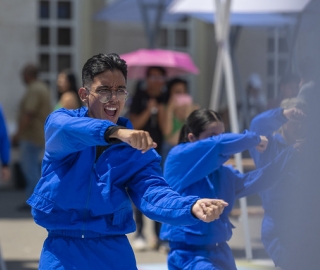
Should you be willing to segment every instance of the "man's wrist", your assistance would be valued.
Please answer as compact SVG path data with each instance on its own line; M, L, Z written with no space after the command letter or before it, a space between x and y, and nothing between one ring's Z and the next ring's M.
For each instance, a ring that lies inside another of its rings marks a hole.
M104 138L107 143L117 143L121 141L118 138L114 137L112 137L113 134L120 129L127 129L126 127L120 126L112 126L110 127L106 130L104 134Z

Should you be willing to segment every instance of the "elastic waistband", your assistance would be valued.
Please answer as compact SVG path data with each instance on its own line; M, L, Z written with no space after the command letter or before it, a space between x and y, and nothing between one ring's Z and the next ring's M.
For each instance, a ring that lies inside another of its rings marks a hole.
M187 244L180 242L169 242L170 249L177 249L194 250L212 250L212 249L224 244L224 242L220 243L215 243L208 245L193 245Z
M73 230L48 230L49 236L61 236L79 238L90 238L113 237L120 236L118 235L107 235L92 231Z

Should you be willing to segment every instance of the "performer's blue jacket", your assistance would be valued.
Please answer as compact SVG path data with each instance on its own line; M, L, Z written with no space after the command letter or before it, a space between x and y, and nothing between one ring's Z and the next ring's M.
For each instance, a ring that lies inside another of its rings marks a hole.
M32 208L32 214L36 223L48 230L50 234L72 237L83 238L124 235L132 232L136 229L131 206L131 200L146 216L157 221L177 225L193 225L198 223L199 219L195 218L191 212L192 205L200 198L196 196L182 197L171 189L163 178L160 164L161 158L154 149L143 153L122 142L112 144L96 160L96 145L108 145L104 137L106 130L112 126L116 126L112 122L88 117L88 109L84 107L77 110L60 109L52 113L47 119L45 125L45 151L42 166L42 175L32 195L27 202ZM121 257L133 252L124 245L119 245L118 258L111 258L107 253L103 260L114 260L120 265ZM126 118L120 118L117 124L131 129L131 123ZM113 269L110 262L109 267L105 267L102 269ZM98 269L94 265L90 265L91 269ZM47 262L42 262L44 270ZM83 263L83 267L73 269L86 269ZM55 252L59 252L56 247Z
M259 143L260 137L254 133L245 131L243 134L223 134L194 142L182 143L174 147L170 152L165 163L164 176L171 187L182 195L197 195L201 197L219 198L225 200L229 204L219 218L211 223L200 223L190 226L182 226L163 224L161 231L161 238L171 241L186 243L192 245L210 245L227 241L231 238L233 227L228 218L236 199L253 194L272 187L277 174L281 172L283 164L282 159L293 153L285 153L262 169L243 174L229 166L222 165L230 158L230 155L249 149L255 146Z
M263 243L266 251L276 264L281 266L280 257L284 255L283 243L279 237L282 235L281 230L286 230L289 228L282 228L281 221L285 219L285 215L292 215L292 213L287 213L281 210L286 201L286 185L293 184L296 176L293 170L288 170L284 177L278 176L279 180L275 186L268 190L263 191L259 194L261 198L264 211L264 217L262 222L261 237ZM267 136L268 140L269 140L268 147L265 152L261 154L254 149L250 149L250 153L258 169L264 166L280 154L285 149L290 147L280 133L276 131L289 120L283 115L283 108L278 108L269 110L258 115L252 120L250 130L257 133L257 134Z
M3 166L4 166L8 165L10 158L10 142L7 131L5 118L3 112L1 105L0 106L0 152L1 162Z

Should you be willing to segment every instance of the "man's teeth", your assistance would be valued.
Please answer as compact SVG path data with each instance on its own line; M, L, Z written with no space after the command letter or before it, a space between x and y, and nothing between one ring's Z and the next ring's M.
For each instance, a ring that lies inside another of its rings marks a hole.
M106 107L107 110L116 110L116 108L114 107Z

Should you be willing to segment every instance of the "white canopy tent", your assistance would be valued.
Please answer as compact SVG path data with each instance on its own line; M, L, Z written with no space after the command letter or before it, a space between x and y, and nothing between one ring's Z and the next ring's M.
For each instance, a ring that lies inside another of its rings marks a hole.
M210 108L217 110L220 93L220 86L223 74L225 77L227 96L231 127L231 131L235 133L239 133L239 127L237 117L234 79L229 44L230 14L248 14L248 16L259 13L263 16L266 14L292 13L301 12L306 6L310 0L248 0L175 0L169 7L169 11L173 13L195 14L198 13L210 14L215 22L215 35L218 46L210 104ZM252 253L248 221L246 198L240 199L241 215L244 228L246 256L247 259L252 259ZM238 170L243 171L242 160L241 153L235 155L236 166Z

